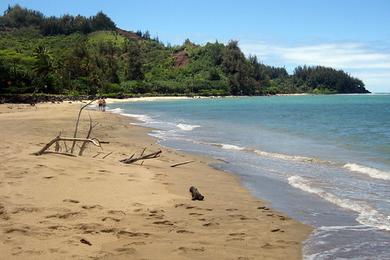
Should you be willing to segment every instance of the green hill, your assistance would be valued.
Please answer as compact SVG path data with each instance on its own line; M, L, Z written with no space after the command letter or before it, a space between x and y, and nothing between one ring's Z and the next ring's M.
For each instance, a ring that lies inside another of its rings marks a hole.
M119 29L111 19L101 12L91 17L65 15L61 17L45 17L42 13L16 6L8 8L0 18L0 94L44 93L74 95L86 94L91 95L145 94L154 95L259 95L283 93L368 93L362 81L352 77L343 71L319 66L311 67L304 66L296 68L293 75L289 75L285 69L265 65L259 62L256 57L246 58L239 48L237 41L231 41L226 45L216 42L199 46L187 39L181 46L166 46L157 39L151 39L149 32L132 32Z

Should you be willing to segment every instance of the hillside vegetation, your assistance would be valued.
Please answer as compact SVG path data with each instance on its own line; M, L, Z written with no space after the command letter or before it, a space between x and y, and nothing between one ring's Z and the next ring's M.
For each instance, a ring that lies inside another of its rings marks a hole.
M231 41L226 45L218 42L210 43L201 46L193 43L188 39L180 46L165 45L156 38L151 40L149 32L132 32L119 29L109 17L101 12L91 17L65 15L61 17L45 17L42 13L16 6L8 8L0 18L0 94L44 93L74 95L146 95L259 95L283 93L367 93L363 82L340 70L318 66L298 66L292 75L288 74L285 68L274 67L263 64L254 56L246 57L239 48L237 41Z

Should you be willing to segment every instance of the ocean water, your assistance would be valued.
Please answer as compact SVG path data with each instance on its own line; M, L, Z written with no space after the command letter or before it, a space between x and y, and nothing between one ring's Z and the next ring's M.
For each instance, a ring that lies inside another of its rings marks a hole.
M108 108L113 112L137 118L140 125L152 127L150 134L158 138L162 145L190 152L208 155L221 160L214 167L239 175L242 182L256 196L269 202L272 207L281 211L296 219L313 226L315 229L304 245L304 259L390 259L390 95L329 95L327 96L284 96L227 98L123 103L111 104Z

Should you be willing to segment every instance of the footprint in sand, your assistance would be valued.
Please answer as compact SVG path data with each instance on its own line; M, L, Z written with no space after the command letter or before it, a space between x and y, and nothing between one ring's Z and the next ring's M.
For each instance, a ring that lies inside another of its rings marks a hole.
M194 216L201 216L204 214L200 213L192 212L190 213L189 214L189 215Z
M10 218L6 211L1 211L1 207L0 210L0 219L6 221L4 220L9 220Z
M74 224L74 229L81 231L84 234L99 234L101 229L102 229L103 225L96 223L83 223L75 225Z
M28 213L41 212L42 210L42 209L35 207L18 207L14 209L13 209L11 213L13 214L24 213Z
M120 222L121 220L121 219L110 217L105 217L101 219L101 220L105 222L105 221Z
M123 248L119 248L115 249L115 251L120 253L122 254L131 255L136 254L136 249L132 248L124 247Z
M47 228L51 231L53 230L58 231L56 230L61 231L66 231L70 229L71 228L61 225L53 225L48 227Z
M241 220L249 220L249 218L243 215L239 214L235 214L231 215L227 215L232 218L237 218Z
M96 204L97 205L83 205L80 207L86 210L88 210L95 209L100 210L104 208L100 205Z
M122 216L127 214L123 211L119 210L108 210L107 212L108 214L117 215L121 215Z
M229 236L231 238L226 239L226 241L243 241L245 236L246 236L246 234L241 232L241 233L239 232L237 233L230 233Z
M295 241L290 241L280 240L275 241L278 243L285 244L294 245L298 245L299 243Z
M205 248L203 247L195 248L197 247L179 247L177 250L183 253L200 253L205 251Z
M210 222L204 224L201 226L210 227L216 227L220 225L221 224L214 222L216 223Z
M148 233L136 232L132 232L124 230L121 230L117 232L117 236L120 237L141 237L146 238L150 236L152 234Z
M45 217L47 218L51 218L66 219L64 220L78 218L84 215L80 212L69 212L65 213L59 213L47 216Z
M78 180L83 181L90 181L91 179L91 177L81 177L83 178L79 178Z
M146 243L142 241L134 241L136 242L132 242L126 245L146 245Z
M281 248L285 248L285 246L281 246L273 245L269 243L265 243L262 247L261 245L261 248L266 249L270 249Z
M153 222L153 224L162 225L166 225L171 226L175 225L170 221L166 220L161 220L163 221L157 221Z
M193 234L194 232L182 229L178 230L177 229L176 233L183 234Z
M80 202L78 200L70 199L64 199L63 202L75 203L76 204Z

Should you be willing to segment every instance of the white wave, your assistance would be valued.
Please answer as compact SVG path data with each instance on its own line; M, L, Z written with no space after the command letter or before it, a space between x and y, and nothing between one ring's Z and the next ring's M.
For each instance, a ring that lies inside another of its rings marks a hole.
M153 120L148 116L146 115L136 114L122 113L121 115L134 118L137 120L144 122L150 122Z
M372 227L368 227L365 225L355 225L353 226L321 226L316 229L316 232L326 232L343 230L356 231L369 231L374 229Z
M180 124L175 125L180 129L186 131L192 131L193 129L201 127L200 125L193 125L178 123Z
M312 186L309 180L299 176L292 176L288 178L289 184L294 187L302 190L306 192L314 194L332 203L341 207L358 213L359 214L356 220L360 223L364 225L390 231L390 217L387 217L374 209L369 205L364 202L347 199L340 198L335 195L325 191L320 188Z
M245 148L243 147L238 146L230 144L220 144L221 148L229 150L245 150Z
M258 150L254 150L253 152L261 156L273 158L290 161L306 162L313 163L327 163L327 161L324 161L319 159L301 156L296 156L278 153L269 152Z
M390 172L388 172L382 171L377 169L364 166L352 163L347 163L349 164L345 164L343 167L351 171L360 173L365 174L373 178L385 180L390 180Z
M106 109L110 112L119 114L123 113L124 110L121 108L114 108L112 109L110 108Z

